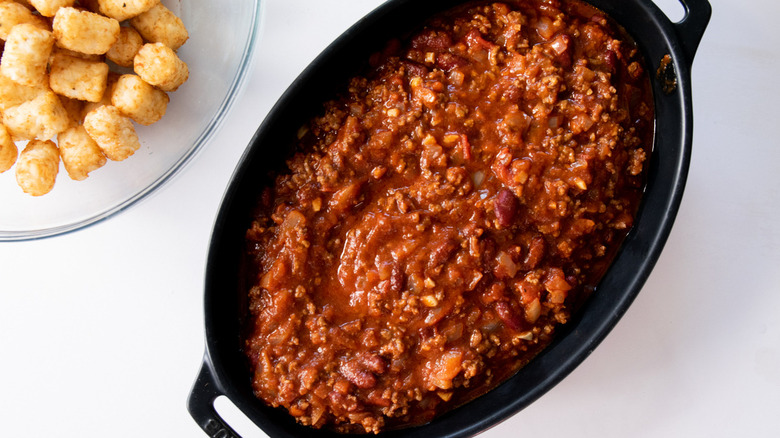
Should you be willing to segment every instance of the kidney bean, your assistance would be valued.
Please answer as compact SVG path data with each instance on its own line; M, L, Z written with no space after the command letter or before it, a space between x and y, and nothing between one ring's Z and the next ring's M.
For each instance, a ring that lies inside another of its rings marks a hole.
M426 66L412 61L404 60L403 64L406 70L407 76L412 77L423 77L427 76L429 70Z
M505 228L511 226L518 212L519 204L515 195L509 189L503 188L498 193L495 199L494 208L495 213L498 224L501 228Z
M342 362L339 369L340 374L346 378L350 382L359 388L366 389L376 386L377 381L375 376L370 372L364 369L356 359Z
M509 328L516 331L521 329L522 325L520 317L512 308L510 304L506 301L497 301L494 306L496 312L501 319L506 325Z
M429 257L427 265L428 269L433 269L445 263L452 255L458 247L458 246L454 241L450 240L442 241L441 244L431 251Z
M468 63L466 60L456 55L448 53L441 53L436 57L437 66L443 70L449 71L455 68L464 66Z
M364 369L376 374L381 375L385 373L387 369L387 362L380 356L376 354L370 353L365 353L358 356L357 361Z

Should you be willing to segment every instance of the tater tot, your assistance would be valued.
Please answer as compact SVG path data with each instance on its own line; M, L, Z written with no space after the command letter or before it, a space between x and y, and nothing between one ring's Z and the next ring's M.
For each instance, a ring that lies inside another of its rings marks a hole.
M8 36L0 62L0 73L20 84L35 87L40 87L45 83L47 64L55 41L52 32L40 29L28 22L14 26Z
M41 15L48 17L53 17L58 10L63 7L68 7L73 6L75 0L30 0L30 2Z
M5 76L5 75L0 74L0 112L4 111L8 108L18 105L33 99L46 90L47 88L43 86L37 87L32 87L18 84Z
M147 11L135 17L130 20L130 25L135 28L146 41L163 43L175 51L187 41L188 37L188 32L181 19L162 4L158 4Z
M32 24L41 29L48 30L48 24L45 19L37 15L21 4L10 1L0 3L0 40L6 40L10 31L15 25L25 23Z
M165 113L169 99L168 95L164 92L147 83L137 75L127 74L120 77L113 91L111 100L112 104L116 107L123 113L141 125L150 125L160 120Z
M54 92L67 97L92 102L99 102L102 98L106 88L109 66L103 62L94 62L73 57L57 52L53 57L50 68L49 81L50 87Z
M97 143L108 159L115 161L121 161L131 156L141 146L131 119L121 114L117 108L111 105L102 105L87 114L84 121L84 127L92 139Z
M69 119L69 128L81 124L83 120L83 114L84 102L80 100L66 97L61 95L57 97L59 97L62 104L65 109Z
M120 32L117 40L105 54L107 59L120 66L129 68L133 68L133 60L139 49L143 46L144 42L142 37L136 30L131 27L120 27Z
M0 174L10 169L16 161L18 154L18 149L4 125L0 123Z
M17 184L21 187L24 192L34 196L40 196L46 194L53 188L59 168L59 153L56 144L49 140L43 141L35 140L31 140L20 154L16 164L16 176Z
M103 166L107 161L105 155L95 141L92 139L83 126L79 125L62 132L58 136L58 145L62 161L66 171L71 179L80 181L86 179L91 172Z
M82 115L81 120L83 120L87 113L88 113L100 106L107 105L111 105L111 98L116 83L121 75L118 73L109 70L107 81L106 89L101 100L98 102L84 102L82 110Z
M139 50L134 59L134 71L144 80L148 83L159 88L164 91L174 91L187 80L189 74L187 64L182 61L171 48L161 43L147 43Z
M57 45L64 48L87 54L105 54L116 41L119 35L120 27L118 20L87 11L83 11L70 7L65 7L58 10L54 17L52 26Z
M3 111L2 121L14 139L26 139L49 140L57 134L70 126L70 119L58 96L53 91L45 91L34 99Z
M123 21L138 15L148 10L152 7L159 3L160 0L98 0L99 8L101 13L109 17L111 17L119 21Z

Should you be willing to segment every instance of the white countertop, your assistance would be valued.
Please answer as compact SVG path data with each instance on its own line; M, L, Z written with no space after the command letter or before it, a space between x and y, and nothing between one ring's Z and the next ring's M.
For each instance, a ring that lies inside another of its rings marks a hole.
M780 148L777 74L780 70L780 36L776 24L780 3L768 0L745 2L712 0L713 16L693 65L695 121L694 149L686 191L676 224L658 264L630 310L603 343L570 376L529 407L481 436L489 437L542 436L555 437L780 437ZM109 220L68 235L28 242L0 244L0 436L136 437L141 436L204 437L184 406L200 364L203 350L202 294L205 264L211 229L225 186L246 144L274 102L305 66L348 26L379 4L380 0L267 0L263 29L248 83L221 130L187 168L150 198ZM245 437L263 435L220 402L220 410Z

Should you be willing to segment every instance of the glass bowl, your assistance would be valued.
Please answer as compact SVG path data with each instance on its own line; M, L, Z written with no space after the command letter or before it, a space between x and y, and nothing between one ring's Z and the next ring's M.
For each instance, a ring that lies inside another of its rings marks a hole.
M163 4L179 16L188 29L189 39L178 51L178 55L189 65L189 80L170 96L170 101L164 118L152 126L135 125L142 146L133 155L120 163L109 161L83 181L72 181L61 164L54 189L46 195L35 197L23 193L15 180L15 166L0 175L0 241L28 240L52 236L76 230L108 218L128 208L143 199L179 172L210 139L221 125L244 84L258 35L264 2L260 0L162 0ZM25 144L20 142L16 144L21 150Z

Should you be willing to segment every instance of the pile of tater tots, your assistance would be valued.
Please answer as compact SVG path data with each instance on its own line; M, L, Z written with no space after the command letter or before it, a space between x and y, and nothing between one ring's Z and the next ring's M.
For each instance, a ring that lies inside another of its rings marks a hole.
M173 92L189 78L188 66L175 53L189 38L182 20L158 0L0 0L0 115L0 173L15 168L16 181L25 193L38 196L51 192L61 163L71 179L82 180L109 160L120 161L130 157L141 146L134 124L150 125L164 117L169 99L168 92Z

